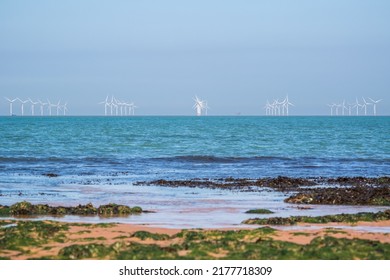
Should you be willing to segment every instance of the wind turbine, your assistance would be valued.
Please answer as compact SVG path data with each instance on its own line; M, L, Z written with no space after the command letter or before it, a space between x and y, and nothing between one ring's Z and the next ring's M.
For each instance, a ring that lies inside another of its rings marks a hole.
M268 106L270 106L270 113L273 117L276 113L276 111L274 102Z
M13 114L13 102L17 101L19 99L17 98L16 98L12 100L6 97L4 98L10 102L10 116L14 115Z
M351 103L348 103L348 110L349 116L351 116L351 112L352 106L355 104Z
M267 102L264 108L266 111L266 115L270 115L271 106L268 100L267 101Z
M38 103L40 103L40 106L41 116L43 116L44 108L44 106L48 104L49 103L43 103L42 101L38 100Z
M359 113L359 107L363 107L363 105L359 104L357 97L354 105L353 108L356 107L356 114L358 117Z
M272 104L274 107L274 115L280 115L280 104L278 99L275 99Z
M52 113L52 109L51 108L56 106L57 105L53 104L47 99L48 103L47 102L48 106L49 114L51 117Z
M57 104L53 104L55 105L53 106L57 108L56 111L57 116L59 116L59 112L61 108L59 107L61 107L60 104L60 99Z
M112 96L110 104L110 114L112 117L113 113L114 100L114 96Z
M118 101L114 98L113 97L114 102L113 105L115 108L116 116L118 116Z
M34 112L34 106L40 102L33 102L29 97L28 100L31 104L31 113L33 117L34 115L35 110Z
M296 106L290 102L288 98L288 95L287 95L283 103L284 103L283 105L286 109L286 113L287 117L289 115L289 111L288 106Z
M342 110L342 115L344 116L345 115L344 110L347 109L348 109L345 105L345 101L344 99L341 105L340 103Z
M129 114L135 115L135 108L137 108L137 106L135 106L135 104L133 102L129 104Z
M201 100L196 96L195 95L195 99L192 99L196 102L195 103L193 107L196 111L196 115L201 117L202 111L204 107L203 101Z
M363 98L365 97L362 97L364 103L362 107L364 107L365 113L366 116L367 114L367 105L371 105L371 103L365 102L367 101Z
M333 108L337 105L333 104L327 104L328 108L329 106L331 111L331 116L333 116Z
M67 101L62 107L63 107L63 115L65 116L66 115L66 111L68 111L67 105Z
M376 115L376 104L380 102L381 101L383 100L381 99L376 101L370 98L369 98L373 103L372 102L373 106L374 115Z
M208 115L208 109L210 109L210 107L208 105L207 101L202 101L203 105L203 107L205 110L205 115Z
M272 107L272 114L273 116L277 115L277 111L278 105L276 100L274 100L271 105Z
M108 99L109 97L108 94L105 100L105 101L98 103L100 104L104 104L105 116L107 116L107 107L110 106L110 103L108 103Z
M342 108L342 104L335 104L336 110L336 115L338 116L339 115L339 111L338 111L341 106Z
M24 101L18 98L17 98L21 103L21 115L24 116L24 104L28 102L28 100L26 100Z
M123 102L124 112L124 116L128 116L128 110L129 104L125 102Z
M119 100L117 100L117 104L119 107L120 115L123 116L123 108L125 103L124 103Z

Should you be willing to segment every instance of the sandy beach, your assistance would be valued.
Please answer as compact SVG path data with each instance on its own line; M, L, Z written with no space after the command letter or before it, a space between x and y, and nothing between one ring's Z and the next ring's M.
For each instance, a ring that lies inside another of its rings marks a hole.
M243 244L253 244L266 241L265 247L271 244L283 244L300 248L311 247L314 241L330 239L338 241L346 241L354 243L360 241L369 245L374 251L376 246L384 246L383 254L379 258L389 259L390 234L383 232L371 232L369 228L390 228L390 220L374 222L359 222L352 225L348 223L313 224L303 223L293 227L285 226L276 228L266 227L258 229L249 228L245 229L234 229L230 228L218 229L199 229L187 230L151 227L146 225L112 224L61 223L49 221L39 222L45 225L53 225L62 227L55 235L44 239L40 238L44 235L38 230L31 235L40 240L25 246L19 246L6 250L0 250L0 258L5 259L21 260L33 259L116 259L121 250L136 246L141 252L134 253L134 259L151 259L145 255L141 251L160 250L175 253L171 255L164 255L158 256L151 254L151 258L173 259L177 258L200 259L220 259L229 258L230 249L239 250L234 246L225 248L226 242L216 243L204 252L193 254L195 250L188 245L190 233L196 236L200 234L204 237L194 241L199 245L206 246L233 234L235 241L230 240L229 242L235 242L239 241ZM11 228L19 226L24 221L4 220L3 227ZM110 248L111 253L101 254L101 248ZM77 251L69 254L64 253L73 247ZM280 255L280 259L291 258L287 255ZM360 258L358 253L355 258ZM341 252L338 258L342 258Z

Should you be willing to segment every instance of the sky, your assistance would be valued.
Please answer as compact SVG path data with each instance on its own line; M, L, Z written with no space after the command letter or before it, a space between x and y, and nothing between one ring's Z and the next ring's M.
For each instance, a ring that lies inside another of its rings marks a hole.
M287 95L295 106L290 108L290 115L325 115L330 114L329 103L353 102L356 98L369 97L375 100L383 99L377 106L378 115L390 115L390 1L386 0L306 0L250 0L242 1L220 0L206 1L154 0L84 0L51 1L47 0L0 0L0 115L9 115L9 103L3 97L68 102L69 115L104 115L104 106L99 103L109 95L123 101L133 101L137 106L136 115L194 115L193 100L195 95L208 102L208 115L264 115L266 100L283 99ZM14 111L17 115L20 105L15 104Z

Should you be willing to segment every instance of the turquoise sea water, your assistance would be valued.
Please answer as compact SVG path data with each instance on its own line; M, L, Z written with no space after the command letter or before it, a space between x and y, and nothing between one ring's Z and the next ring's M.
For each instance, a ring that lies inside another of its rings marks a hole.
M163 209L168 206L162 201L181 200L188 207L185 201L194 199L187 195L191 191L178 189L174 192L161 188L150 189L132 186L135 181L161 179L223 178L225 177L250 178L283 176L304 177L368 176L373 177L390 175L390 117L41 117L0 117L0 204L10 204L16 201L25 200L55 204L73 205L79 202L119 202ZM198 192L198 196L208 199L223 195L217 192L207 194L204 190ZM249 198L235 193L233 200L240 200L243 208ZM54 173L59 177L49 178L43 174ZM275 196L266 201L275 200Z

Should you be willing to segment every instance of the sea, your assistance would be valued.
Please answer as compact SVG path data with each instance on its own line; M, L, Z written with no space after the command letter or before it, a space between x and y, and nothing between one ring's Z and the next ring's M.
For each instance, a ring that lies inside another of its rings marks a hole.
M245 214L245 210L256 208L267 208L273 210L276 216L329 214L342 212L349 213L386 209L386 207L344 206L315 206L303 213L297 207L282 202L289 195L267 189L256 191L245 191L180 187L144 186L135 183L160 179L173 180L236 178L261 178L282 176L311 178L316 177L345 177L358 176L371 177L390 176L390 117L382 116L339 117L311 116L268 117L252 116L139 116L117 117L16 117L0 117L0 205L9 205L21 201L54 205L74 206L91 202L96 206L108 203L117 203L140 207L155 212L135 216L111 218L91 217L52 217L59 220L97 222L107 221L180 228L209 227L239 227L244 219L253 217L253 214Z

